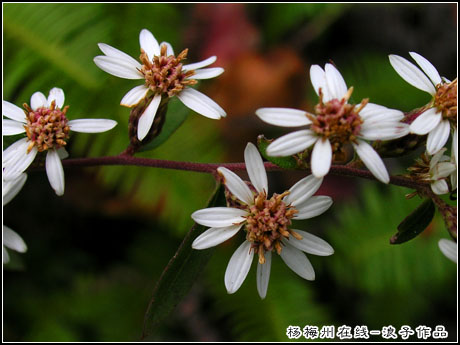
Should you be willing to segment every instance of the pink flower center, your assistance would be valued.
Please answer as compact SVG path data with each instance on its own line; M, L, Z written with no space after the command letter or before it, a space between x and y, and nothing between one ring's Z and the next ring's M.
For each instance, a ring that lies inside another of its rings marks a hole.
M68 106L64 107L62 110L56 107L55 101L52 101L50 108L43 107L33 110L26 104L22 105L26 110L26 117L27 123L24 127L29 141L30 141L27 153L35 146L40 153L41 152L50 149L58 149L66 145L66 141L69 137L70 130L68 125L68 121L66 114Z
M354 88L350 88L345 96L341 100L333 99L325 103L323 101L323 95L321 89L319 91L320 102L315 107L316 116L307 115L312 122L311 129L320 136L329 140L332 146L333 152L340 152L345 144L355 141L360 131L363 121L359 114L362 108L369 102L365 98L358 107L347 102Z
M194 70L183 71L181 61L185 59L188 53L188 49L183 50L176 58L174 55L167 56L167 46L163 44L161 48L160 56L154 56L153 60L149 60L147 54L141 49L140 59L143 64L140 71L144 76L147 86L156 94L163 94L169 97L173 97L183 90L187 86L197 84L196 80L188 78L194 75Z
M246 224L246 229L247 233L246 238L252 244L251 248L257 252L259 257L259 263L265 264L264 252L276 250L279 255L282 249L282 242L283 238L288 239L290 235L300 240L301 236L288 228L291 224L291 220L298 211L293 207L286 204L282 199L289 193L288 191L281 194L274 194L271 199L267 199L266 193L260 193L256 195L254 204L248 207L248 214Z

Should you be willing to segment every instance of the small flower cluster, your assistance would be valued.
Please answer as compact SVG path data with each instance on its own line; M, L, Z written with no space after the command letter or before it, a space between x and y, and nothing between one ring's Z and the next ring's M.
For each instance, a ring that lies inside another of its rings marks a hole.
M362 162L379 181L389 184L390 178L383 161L368 141L384 141L400 139L410 133L424 135L430 132L427 142L427 153L409 170L413 179L429 182L435 194L444 194L450 192L446 177L451 177L451 190L456 189L457 152L456 107L456 82L442 81L434 67L419 54L410 53L428 75L435 86L415 67L402 58L391 55L390 61L395 69L406 81L432 94L433 100L421 114L410 124L406 122L405 114L401 111L371 103L365 98L358 104L349 103L354 87L348 88L342 76L335 66L328 63L323 70L318 64L310 67L310 79L319 100L313 112L289 108L259 108L255 114L266 123L283 127L309 127L285 135L271 142L266 149L267 156L282 157L299 154L299 160L309 157L312 174L301 180L288 191L268 197L267 177L262 159L254 145L248 144L244 154L247 171L250 181L249 186L231 171L223 167L217 170L231 195L237 199L237 207L231 202L227 208L218 207L203 209L195 212L192 217L197 223L210 228L195 239L192 246L196 249L205 249L219 244L227 240L243 229L246 239L235 252L229 261L225 275L225 283L228 293L235 293L248 275L254 254L258 254L257 277L257 288L261 299L266 297L273 251L277 253L288 266L301 277L308 280L314 280L314 271L308 259L302 252L325 256L333 254L334 250L327 242L307 232L290 229L292 219L307 219L322 214L333 204L328 196L311 196L318 190L324 176L329 173L333 161L340 161L347 147L352 147ZM439 244L441 251L450 259L456 261L456 245L454 241L442 240ZM453 129L452 158L443 155L449 135L449 129ZM431 161L426 157L433 154Z
M265 152L268 157L282 157L296 155L297 159L308 163L311 173L280 194L269 195L268 178L262 157L255 145L248 143L244 152L244 159L250 182L246 182L226 167L217 168L217 173L227 191L227 207L214 207L198 210L191 215L195 222L209 228L197 237L192 244L193 249L206 249L224 242L240 233L244 233L244 239L229 261L225 274L225 285L229 293L235 293L243 283L257 253L257 289L261 298L266 298L273 254L278 254L288 267L304 279L315 280L315 272L306 254L330 256L335 250L324 240L308 232L293 228L293 221L313 218L327 211L333 203L329 196L314 196L334 162L341 161L348 148L353 149L358 158L379 182L390 183L390 175L373 142L397 140L409 134L427 135L426 152L409 170L411 179L430 183L434 194L444 194L456 189L457 153L457 79L452 81L442 78L430 62L418 54L410 53L421 69L400 56L390 55L390 62L398 74L410 84L430 94L433 99L415 116L408 118L402 111L375 104L364 98L358 103L350 102L354 87L347 87L344 78L333 64L327 63L324 68L314 64L310 69L310 80L319 100L312 112L288 108L260 108L255 113L263 122L282 127L308 127L285 135L271 142ZM219 67L208 67L216 61L215 55L197 63L183 64L188 54L187 48L176 56L169 42L159 43L150 31L142 29L139 36L140 50L139 61L112 46L102 43L98 45L103 54L94 58L95 64L106 73L125 79L139 79L143 82L126 93L121 100L121 105L133 109L136 141L146 143L150 134L161 129L155 128L155 121L172 97L176 97L188 108L210 119L222 119L227 113L210 98L191 87L199 80L217 77L225 70ZM96 133L111 130L118 123L108 119L68 119L69 106L64 106L64 90L54 87L46 98L40 91L33 94L29 104L24 104L22 108L3 100L3 135L26 134L3 152L3 205L7 204L21 189L27 178L26 171L38 155L46 153L45 169L51 186L58 196L65 194L64 172L61 160L68 156L66 148L71 132ZM3 226L4 246L20 252L25 252L27 248L22 238L9 228ZM453 260L456 256L456 243L444 240L439 242L440 250ZM444 156L445 146L452 132L452 157ZM3 253L4 263L10 259L4 247Z
M62 89L56 87L50 90L48 98L40 91L33 94L29 104L24 104L23 109L7 101L2 102L4 116L2 134L7 136L22 134L27 135L12 144L3 152L2 167L4 190L4 206L22 187L26 181L25 172L39 154L46 152L45 168L51 186L58 196L63 196L65 188L64 171L61 160L69 157L65 147L72 131L86 133L98 133L107 131L115 127L118 122L108 119L84 119L68 120L69 106L64 106L65 97ZM148 100L149 104L138 120L138 140L144 139L150 130L160 103L165 102L175 95L189 108L209 118L218 119L226 116L225 111L207 96L189 87L196 84L196 80L216 77L223 72L223 68L202 68L216 62L215 56L194 64L182 65L183 60L187 57L187 50L182 51L176 58L171 44L164 42L160 45L150 31L143 29L139 38L141 50L140 60L142 64L119 50L101 42L98 46L105 55L95 57L94 61L98 67L111 74L125 79L144 79L144 84L131 89L121 100L121 106L134 107L142 101ZM19 252L25 251L25 245L20 237L9 228L3 227L4 245ZM4 262L10 260L5 248L3 254Z
M226 112L210 98L189 86L196 84L198 79L207 79L217 77L225 71L220 67L210 68L202 68L213 64L216 60L215 55L198 63L183 65L182 61L186 58L188 50L184 50L176 58L172 46L167 42L158 43L150 31L143 29L140 33L139 39L141 52L140 59L143 65L125 53L106 44L100 43L99 47L105 55L95 57L94 61L97 66L108 73L121 78L130 79L144 79L144 84L132 88L121 100L121 105L130 108L137 106L141 102L149 97L149 104L140 116L137 131L137 137L141 142L150 131L161 102L175 96L179 98L183 104L192 110L206 117L213 119L219 119L226 116Z
M252 143L248 143L244 152L246 167L251 183L251 188L234 173L223 167L219 168L218 172L222 177L225 185L240 203L241 207L216 207L199 210L192 214L192 218L199 224L211 227L197 238L192 245L194 249L205 249L219 244L232 237L242 229L246 234L246 239L235 252L229 262L225 275L225 284L228 292L233 293L237 291L247 276L253 259L254 253L258 253L257 280L257 288L261 298L265 298L267 292L273 250L280 256L287 266L304 279L315 280L315 272L309 260L302 252L323 256L333 255L334 250L327 242L316 236L307 232L290 228L292 219L301 220L312 218L325 212L332 204L332 199L327 196L312 196L319 188L323 179L311 175L299 181L287 191L281 194L275 194L268 200L268 191L267 176L262 159L257 149Z
M9 119L3 119L3 135L13 135L26 133L26 137L19 140L8 147L3 153L3 159L2 163L4 180L14 180L26 170L34 160L38 153L46 151L46 170L49 181L58 196L64 195L64 173L61 160L68 157L65 147L71 131L86 133L95 133L108 131L117 125L116 121L105 119L87 119L69 120L66 115L69 108L68 106L63 107L65 98L63 89L57 88L52 88L47 99L42 92L35 92L31 97L30 106L24 103L24 110L11 103L3 100L3 115Z
M398 74L407 82L417 88L430 94L433 99L422 110L418 117L414 119L410 125L410 132L419 135L427 135L426 154L432 156L430 162L423 172L426 181L430 181L434 194L445 194L450 192L445 178L450 176L451 182L451 190L456 190L457 152L457 78L452 82L440 76L436 68L425 58L414 52L409 53L421 69L402 57L395 55L390 55L390 62ZM442 155L447 149L443 147L447 142L451 134L452 140L451 158ZM418 170L415 179L420 178L420 171L416 165L414 170ZM424 161L428 160L425 155Z

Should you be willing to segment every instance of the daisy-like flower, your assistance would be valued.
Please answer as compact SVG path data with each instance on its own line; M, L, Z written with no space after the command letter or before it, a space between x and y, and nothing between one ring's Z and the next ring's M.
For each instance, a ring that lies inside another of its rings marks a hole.
M391 64L398 74L408 83L417 88L430 94L432 99L423 112L410 125L410 131L415 134L420 135L424 135L428 134L426 146L428 154L432 155L441 149L446 143L449 137L450 132L457 133L457 78L451 82L440 76L436 68L424 57L414 52L410 52L411 57L414 59L421 69L404 58L397 55L390 55L389 58Z
M449 193L449 187L446 179L450 176L451 177L452 189L456 189L456 181L453 177L456 173L457 168L451 157L443 155L447 148L443 148L430 158L424 153L415 163L412 167L408 168L411 177L416 180L429 182L432 190L436 195L441 195Z
M27 251L27 247L23 239L14 231L7 226L3 225L3 264L10 262L10 258L6 247L20 253L23 253ZM3 180L3 206L9 203L19 192L21 190L27 179L27 175L23 173L13 179L9 180Z
M3 115L9 119L3 119L2 135L13 135L25 133L26 137L19 140L8 147L3 153L3 167L4 179L8 180L14 178L26 170L39 152L47 151L46 158L46 172L50 183L57 195L64 195L64 173L61 159L67 158L68 154L64 147L71 131L87 133L96 133L108 131L114 127L118 122L107 119L86 119L68 120L66 114L68 110L68 106L63 107L65 98L63 90L59 88L52 88L47 99L41 92L37 92L32 95L30 105L24 104L24 110L9 102L3 100Z
M430 162L430 166L429 173L431 184L431 188L434 193L440 195L449 193L449 190L446 178L450 176L457 171L456 166L452 161L450 157L442 155L446 151L445 147L436 153L432 158ZM457 187L452 186L453 190Z
M453 137L452 141L451 158L451 162L455 167L455 171L452 172L450 176L451 178L451 182L452 188L453 190L457 189L457 166L458 158L457 151L458 153L457 140L457 131L455 131Z
M314 217L323 213L332 205L332 199L327 196L312 196L318 189L322 182L322 178L318 179L311 175L299 181L288 191L268 197L267 174L261 157L256 147L249 142L244 152L246 167L253 189L248 186L238 175L223 167L218 168L218 173L223 177L224 183L230 192L238 201L236 207L215 207L199 210L193 213L192 217L197 223L210 228L196 238L192 245L193 249L206 249L222 243L233 236L242 229L245 233L246 239L233 254L230 260L225 273L225 285L229 294L237 291L244 281L250 269L254 254L258 254L257 281L257 289L261 298L265 298L269 281L272 255L273 251L279 254L288 267L304 279L315 280L315 272L309 260L302 252L316 255L325 256L333 254L334 250L327 242L308 232L290 229L291 219L306 219Z
M449 259L454 262L457 263L457 243L451 240L445 239L440 239L438 243L439 248L444 255Z
M137 137L141 141L146 137L151 127L160 104L171 97L176 96L181 100L183 104L192 110L206 117L213 119L219 119L226 116L225 111L210 98L189 86L196 84L197 80L213 78L224 72L223 68L202 68L210 65L216 61L216 57L214 56L197 63L183 65L183 60L187 57L188 49L183 50L176 58L172 46L168 43L163 41L160 45L150 31L142 29L139 38L141 51L140 58L140 63L122 51L103 43L97 44L105 55L95 57L94 61L97 66L108 73L121 78L130 79L144 79L144 84L132 88L121 100L121 106L134 107L147 97L149 92L153 94L153 98L139 119Z
M369 103L366 98L358 105L347 103L354 88L348 89L340 72L331 64L326 64L324 71L319 65L313 65L310 70L310 76L312 84L319 97L319 104L316 105L314 114L300 110L285 108L260 108L255 113L264 121L271 124L286 127L310 126L308 129L299 130L283 136L273 141L267 148L267 154L271 156L287 156L302 152L312 146L311 161L311 168L313 175L319 178L324 176L329 172L333 156L340 156L344 151L345 146L351 144L362 161L377 179L385 183L389 183L389 176L383 161L375 150L364 140L390 140L402 137L408 134L408 125L400 122L405 115L400 111Z

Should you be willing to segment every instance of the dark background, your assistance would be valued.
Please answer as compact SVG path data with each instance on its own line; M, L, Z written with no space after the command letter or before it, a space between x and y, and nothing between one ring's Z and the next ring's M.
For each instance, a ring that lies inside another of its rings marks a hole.
M372 102L406 111L427 103L431 97L405 83L390 66L387 54L397 54L410 59L408 52L416 51L432 62L441 75L453 80L457 74L457 4L18 4L3 4L3 98L20 106L37 90L46 94L54 85L64 89L70 118L114 118L119 123L114 131L98 135L75 134L68 145L72 157L99 156L119 153L126 147L128 110L118 105L124 94L139 82L116 78L99 70L91 60L100 53L96 43L105 42L137 58L139 53L139 31L147 27L159 41L170 41L177 53L188 46L190 63L215 55L219 56L215 65L225 67L225 74L215 79L201 82L198 87L224 107L229 117L218 122L191 113L180 129L163 145L140 156L177 160L207 162L241 162L247 141L255 142L258 133L275 138L288 131L262 123L254 114L256 108L272 106L312 109L317 99L308 78L309 66L334 61L349 86L354 86L355 101L368 96ZM134 167L66 168L66 189L64 197L55 196L43 171L32 171L21 193L4 208L3 222L21 235L29 247L26 254L11 253L12 262L3 269L3 340L11 341L139 341L144 315L157 279L193 223L189 214L204 207L215 186L211 175ZM386 326L446 326L451 341L457 339L457 267L439 252L437 241L449 237L439 215L422 235L404 245L390 246L389 240L404 217L420 203L420 199L405 200L410 190L349 178L327 177L318 194L333 196L334 206L324 215L298 224L299 228L319 235L333 245L336 254L325 258L309 256L317 273L314 283L302 280L275 258L267 298L261 301L257 293L254 267L240 290L232 296L226 293L223 280L226 265L241 238L237 236L219 247L188 295L152 336L153 341L286 341L287 326L366 325L373 331ZM269 173L270 186L281 192L304 176L300 173ZM416 154L405 159L385 161L392 174L402 173ZM177 103L167 115L188 109ZM4 148L12 141L4 138Z

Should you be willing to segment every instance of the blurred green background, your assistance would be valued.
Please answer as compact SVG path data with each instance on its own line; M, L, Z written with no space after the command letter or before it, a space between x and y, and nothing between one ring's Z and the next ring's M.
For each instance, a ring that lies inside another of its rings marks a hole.
M406 84L391 68L387 55L393 53L409 58L408 51L416 51L430 60L444 77L455 79L457 64L457 4L39 4L3 4L3 99L21 106L37 90L47 94L53 86L64 88L69 118L110 118L119 121L115 130L100 135L74 134L68 146L71 158L119 154L126 147L129 110L118 105L125 92L140 83L111 76L96 67L92 59L101 54L96 43L105 42L137 58L139 54L139 31L147 27L159 41L170 41L177 53L188 46L190 63L215 55L219 56L216 64L227 71L217 79L199 82L199 89L214 99L227 111L228 118L215 122L193 113L163 145L139 156L198 162L241 162L247 141L255 142L258 134L275 137L288 132L263 123L253 114L258 107L275 106L311 109L317 100L308 78L309 65L333 61L353 88L356 101L366 96L372 102L407 111L426 103L430 96ZM66 169L66 194L59 198L54 194L43 171L32 171L22 192L4 208L3 222L21 235L28 245L28 253L15 256L3 270L3 337L4 341L139 341L145 312L156 282L193 222L189 214L205 206L214 188L214 179L206 174L133 167ZM220 245L187 296L149 339L163 341L286 341L287 326L365 325L374 330L390 325L430 326L445 325L451 341L457 338L457 267L439 252L437 240L449 237L439 215L422 235L407 244L391 246L389 240L404 217L420 203L420 199L405 200L410 190L347 178L327 177L318 194L333 196L335 204L325 215L294 225L321 236L336 249L332 257L310 257L316 272L316 282L303 281L275 258L267 298L261 301L257 293L254 266L239 292L228 296L223 281L226 266L242 235ZM269 173L270 184L273 191L283 191L305 175L301 172ZM391 173L402 173L416 154L404 160L385 160ZM167 116L185 116L188 109L178 102L173 102ZM4 148L17 138L4 138Z

